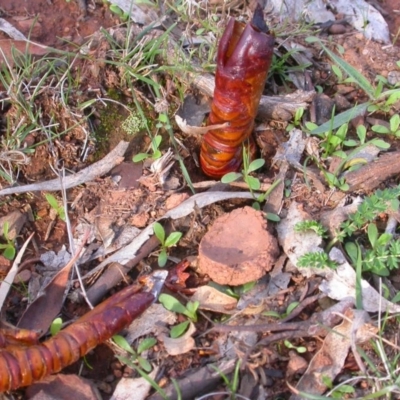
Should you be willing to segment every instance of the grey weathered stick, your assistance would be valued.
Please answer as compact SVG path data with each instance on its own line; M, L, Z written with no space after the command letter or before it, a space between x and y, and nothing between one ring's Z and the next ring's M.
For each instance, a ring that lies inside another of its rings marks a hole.
M114 149L101 160L74 174L67 176L63 181L64 187L68 189L90 181L109 172L113 167L119 164L123 161L123 157L128 147L129 143L127 142L121 141ZM54 191L61 190L61 183L59 178L57 178L49 181L20 186L11 187L0 190L0 196L9 195L17 193L21 193L37 191Z

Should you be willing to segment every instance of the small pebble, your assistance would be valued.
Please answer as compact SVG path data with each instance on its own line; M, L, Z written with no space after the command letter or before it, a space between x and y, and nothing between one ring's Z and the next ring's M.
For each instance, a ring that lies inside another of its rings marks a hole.
M115 379L115 376L112 374L107 375L104 379L104 382L108 383L112 383Z
M400 82L400 71L390 71L388 74L387 78L388 82L390 85L394 85Z
M334 34L342 34L346 32L346 29L344 25L340 24L333 24L329 29L329 33Z
M14 281L16 283L28 283L31 278L32 274L30 270L23 270L17 275Z
M114 376L117 378L121 378L123 376L123 372L121 370L117 369L113 371Z

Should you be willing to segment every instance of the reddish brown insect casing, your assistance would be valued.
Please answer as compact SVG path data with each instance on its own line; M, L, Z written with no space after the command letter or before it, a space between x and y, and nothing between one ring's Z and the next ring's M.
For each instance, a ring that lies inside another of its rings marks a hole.
M154 301L154 295L148 292L139 292L140 286L131 285L114 295L53 337L41 344L31 346L24 348L18 348L14 346L10 349L0 351L0 392L12 390L29 385L53 373L57 372L76 361L98 345L122 330L147 309Z
M214 96L211 107L208 125L218 124L229 122L230 126L220 129L209 130L204 136L200 153L201 169L210 177L219 178L229 172L237 171L242 162L242 145L249 137L253 129L254 121L270 64L272 60L274 41L274 37L267 33L268 29L265 24L261 7L257 6L251 23L245 25L231 18L220 41L218 49Z

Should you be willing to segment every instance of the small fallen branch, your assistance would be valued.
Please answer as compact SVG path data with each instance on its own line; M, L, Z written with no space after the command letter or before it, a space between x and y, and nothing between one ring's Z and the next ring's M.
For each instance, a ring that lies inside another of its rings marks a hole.
M36 183L22 186L11 187L0 190L0 196L11 195L13 194L37 191L56 191L61 190L62 186L68 189L93 180L98 177L103 175L110 171L114 167L123 161L123 157L128 147L129 143L127 142L121 141L114 149L101 160L74 174L68 176L63 179L63 186L59 178L54 179L49 181Z

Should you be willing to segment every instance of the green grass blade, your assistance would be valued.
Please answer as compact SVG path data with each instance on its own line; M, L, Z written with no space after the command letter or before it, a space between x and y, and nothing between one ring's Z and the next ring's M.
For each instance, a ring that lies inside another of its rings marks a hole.
M334 121L330 120L310 132L310 133L314 135L320 135L326 132L329 132L332 128L332 130L336 129L344 124L349 122L351 119L363 114L371 103L367 102L362 104L358 105L335 116L333 120Z
M349 76L354 79L355 83L357 83L371 99L375 99L375 89L365 77L357 70L330 50L321 42L320 43L321 46L331 59Z

